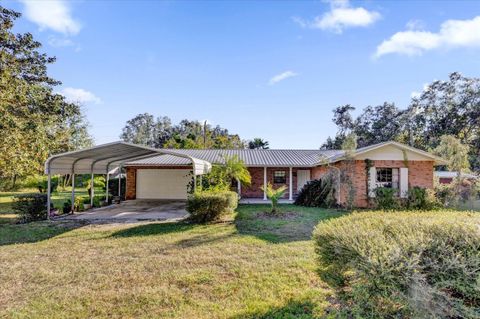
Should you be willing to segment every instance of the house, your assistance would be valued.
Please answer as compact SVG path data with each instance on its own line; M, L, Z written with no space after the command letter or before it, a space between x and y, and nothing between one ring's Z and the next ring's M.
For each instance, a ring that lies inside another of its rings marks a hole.
M434 175L438 180L440 184L448 184L452 183L454 179L458 178L458 172L450 171L436 171L435 170ZM466 173L462 173L460 174L461 178L473 181L476 181L478 178L478 176L473 174Z
M276 188L284 185L288 188L284 198L292 200L309 180L322 178L329 171L347 175L355 190L354 205L358 207L368 206L367 196L375 196L374 188L379 187L389 187L397 189L400 197L406 197L408 188L416 186L427 188L433 188L434 166L444 164L443 160L429 153L396 142L390 141L358 149L350 155L340 150L309 150L239 149L233 150L199 149L168 150L170 154L163 154L124 163L126 170L126 199L187 199L187 185L191 182L192 158L212 164L221 164L225 156L237 156L245 163L252 177L252 184L243 188L239 183L235 188L243 199L266 199L266 193L260 188L270 182ZM348 187L342 182L337 200L341 203L345 203L347 199Z

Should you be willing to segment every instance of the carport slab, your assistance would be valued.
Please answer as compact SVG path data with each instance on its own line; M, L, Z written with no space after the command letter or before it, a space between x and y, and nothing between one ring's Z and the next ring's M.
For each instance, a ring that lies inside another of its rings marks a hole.
M132 221L158 220L165 221L176 221L181 220L187 217L188 213L185 209L185 201L161 200L131 200L118 204L77 213L64 218L68 219L90 221L94 222L97 221L121 222Z

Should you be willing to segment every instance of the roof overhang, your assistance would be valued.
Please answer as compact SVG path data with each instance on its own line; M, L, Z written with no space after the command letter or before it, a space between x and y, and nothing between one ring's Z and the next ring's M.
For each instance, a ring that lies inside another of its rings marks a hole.
M209 172L212 164L207 161L192 157L184 154L178 153L173 150L157 149L120 141L96 146L81 150L63 153L51 156L45 163L45 174L68 174L72 173L79 174L87 174L91 173L98 174L105 174L111 169L122 165L126 162L161 155L172 155L188 159L190 162L196 175L201 175Z
M358 149L349 156L356 157L381 148L388 146L393 146L401 150L408 151L422 156L434 161L434 165L445 165L448 163L442 158L437 156L430 153L407 145L393 141L390 141L381 143ZM347 156L344 155L328 159L330 163L334 163L340 161L345 160Z

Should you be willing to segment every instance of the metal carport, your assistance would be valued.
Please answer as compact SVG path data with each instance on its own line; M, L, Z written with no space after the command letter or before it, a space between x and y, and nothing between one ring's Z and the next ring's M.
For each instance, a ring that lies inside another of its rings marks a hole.
M91 148L54 155L47 159L45 166L45 172L48 176L48 202L47 204L48 216L50 216L51 190L51 174L72 174L72 211L73 211L75 192L75 174L91 174L91 187L92 191L91 202L93 205L93 180L94 174L107 174L107 197L108 195L108 183L109 177L108 172L113 168L117 167L121 168L126 161L130 161L147 158L160 155L171 155L189 159L193 167L193 171L194 185L196 185L196 176L205 174L209 172L211 168L211 163L191 156L179 153L174 150L158 149L142 146L120 141L96 146Z

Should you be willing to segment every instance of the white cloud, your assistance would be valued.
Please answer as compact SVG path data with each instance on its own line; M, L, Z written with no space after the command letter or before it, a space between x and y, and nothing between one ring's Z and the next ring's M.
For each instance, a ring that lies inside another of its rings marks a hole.
M74 43L71 39L67 38L59 38L54 36L50 36L48 39L48 42L51 46L56 47L64 47L73 46L74 44Z
M25 17L40 26L40 30L48 29L68 35L78 34L81 28L81 24L72 17L70 8L67 2L62 0L45 0L41 1L37 0L20 0L25 6Z
M278 74L272 77L269 81L269 85L273 85L279 82L287 79L293 77L297 76L298 74L292 71L285 71L285 72Z
M355 27L366 27L374 23L381 18L381 14L375 11L370 11L362 7L352 7L348 0L332 0L330 3L331 10L320 16L315 17L313 21L309 22L295 16L292 20L302 27L307 27L331 31L338 33L342 33L344 29Z
M59 93L66 97L65 98L69 102L74 103L78 103L82 104L91 103L99 104L102 103L101 99L93 94L93 93L86 90L80 88L76 88L66 87Z
M397 32L387 40L385 40L378 46L374 57L378 58L382 55L396 53L411 56L420 55L429 50L444 48L448 49L452 48L467 47L480 47L480 15L470 20L448 20L442 23L439 32L435 33L430 31L412 30Z

